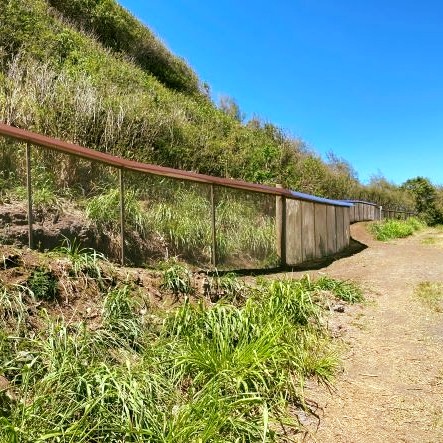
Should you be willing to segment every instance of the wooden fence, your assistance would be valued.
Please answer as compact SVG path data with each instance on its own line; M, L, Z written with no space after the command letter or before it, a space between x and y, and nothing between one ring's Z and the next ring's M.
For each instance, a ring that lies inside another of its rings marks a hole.
M384 209L380 206L373 203L363 201L355 200L348 200L346 201L353 204L350 210L350 222L352 223L362 221L366 221L388 219L406 219L409 217L416 215L416 213L409 211L389 209Z
M283 266L293 266L305 262L333 255L347 248L350 242L350 209L353 203L324 199L293 192L293 198L277 197L277 204L276 208L278 251ZM306 200L298 200L301 195Z
M275 195L276 250L282 266L290 266L333 255L347 248L350 243L350 224L358 221L377 220L384 218L405 218L413 213L402 211L384 210L373 203L353 200L345 201L330 200L276 187L261 185L242 181L216 177L122 159L114 156L0 123L0 135L26 144L27 210L29 246L33 248L33 214L31 164L31 146L36 146L100 163L118 170L120 199L120 208L121 262L125 264L125 173L133 172L204 184L210 186L210 201L211 209L208 221L211 227L211 263L215 268L218 264L217 255L217 224L214 197L215 187L229 188L245 192Z

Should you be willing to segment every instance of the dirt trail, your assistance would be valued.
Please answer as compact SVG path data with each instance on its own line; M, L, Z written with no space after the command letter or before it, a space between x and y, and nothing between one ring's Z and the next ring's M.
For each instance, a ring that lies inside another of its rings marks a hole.
M307 427L310 431L303 441L327 443L405 442L436 443L443 442L443 314L435 313L414 297L414 288L422 281L443 281L443 241L439 244L425 244L422 240L442 236L441 232L430 230L406 239L383 243L372 240L361 223L351 227L352 237L370 246L358 254L337 261L320 271L333 277L354 280L362 285L369 299L368 304L350 309L339 318L345 330L343 336L346 346L343 372L334 383L334 392L314 386L308 389L307 396L318 401L321 420L317 430L313 423Z

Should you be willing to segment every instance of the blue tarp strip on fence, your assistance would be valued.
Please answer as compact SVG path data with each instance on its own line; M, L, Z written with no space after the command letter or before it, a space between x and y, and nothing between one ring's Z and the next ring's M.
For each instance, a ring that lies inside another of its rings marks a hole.
M333 200L325 198L315 196L308 194L303 193L294 191L290 191L293 196L300 199L312 202L327 204L329 204L337 206L347 207L351 207L354 205L350 202L339 200Z

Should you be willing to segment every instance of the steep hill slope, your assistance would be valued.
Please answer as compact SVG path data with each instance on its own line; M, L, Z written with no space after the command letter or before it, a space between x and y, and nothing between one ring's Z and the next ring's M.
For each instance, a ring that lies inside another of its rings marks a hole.
M364 197L367 193L349 164L332 156L328 164L308 149L302 141L291 138L273 124L254 119L248 122L239 121L238 113L220 109L212 103L197 76L185 62L171 53L153 34L113 0L1 0L0 17L0 121L50 135L129 158L222 176L240 178L255 182L280 183L298 190L332 198ZM396 189L392 189L380 201L385 205L405 206L409 201ZM3 158L0 165L2 170L14 161Z

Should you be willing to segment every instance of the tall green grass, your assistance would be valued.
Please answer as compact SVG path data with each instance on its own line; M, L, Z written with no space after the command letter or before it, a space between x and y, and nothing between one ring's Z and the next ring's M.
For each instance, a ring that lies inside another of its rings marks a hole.
M236 306L222 301L207 307L202 303L192 303L188 299L173 312L151 311L149 316L141 314L137 295L129 285L123 285L108 289L104 297L101 323L92 329L83 324L67 324L61 319L55 320L41 310L42 327L36 330L27 326L30 314L24 303L27 294L24 288L2 288L0 318L0 371L10 382L8 397L0 393L0 442L47 442L51 443L82 442L152 442L166 443L211 442L272 442L280 439L279 422L298 429L299 424L289 413L289 408L295 406L308 408L303 399L303 385L308 376L329 384L339 364L337 351L325 328L321 285L307 279L298 281L263 282L253 289L249 288L247 301ZM150 323L150 316L164 317L164 322Z
M209 200L199 189L193 189L192 185L187 189L172 184L156 189L156 194L145 196L130 189L125 192L125 223L146 238L154 235L165 242L169 255L178 255L188 259L208 261L211 256L212 235L211 226L211 208ZM275 248L275 216L268 215L259 198L241 196L223 195L216 205L217 257L220 262L239 259L244 262L249 260L253 262L262 261L272 262L276 255ZM91 197L86 204L86 215L102 227L115 231L119 230L119 190L112 189L108 192Z
M415 217L411 217L406 220L387 219L380 222L375 222L370 224L370 230L374 236L377 240L386 241L392 239L399 238L403 238L411 235L415 232L424 228L426 225L424 222Z

